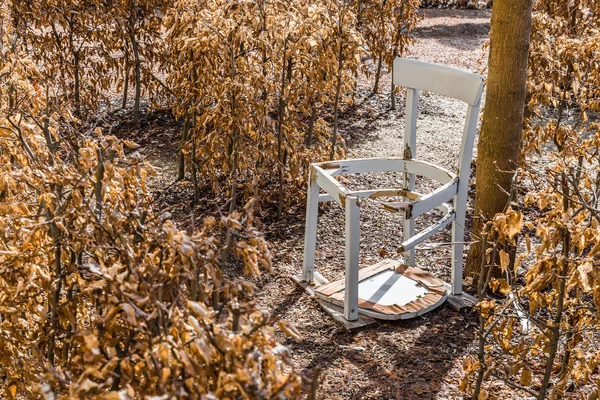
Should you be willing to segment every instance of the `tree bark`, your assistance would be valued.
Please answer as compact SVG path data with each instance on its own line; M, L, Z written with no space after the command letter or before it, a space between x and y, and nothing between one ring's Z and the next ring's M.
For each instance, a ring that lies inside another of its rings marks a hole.
M317 109L315 103L316 101L314 97L311 104L311 113L309 123L308 132L306 138L306 144L309 148L312 144L312 141L314 129L314 127L317 115Z
M393 47L393 60L397 58L398 54L398 50L400 39L402 36L402 29L405 24L400 24L397 29L395 36ZM391 91L390 96L391 106L391 110L396 110L396 100L394 90L395 92L394 77L394 72L393 63L392 61L391 70ZM399 18L398 20L403 21L404 19L404 9L407 1L403 1L400 7Z
M546 362L544 374L538 396L538 400L542 400L546 398L550 383L550 379L554 368L554 362L558 351L559 343L561 336L561 325L565 305L566 289L566 283L569 267L569 258L571 246L571 238L569 229L567 227L562 229L563 233L563 244L562 248L563 254L559 279L558 290L556 302L556 311L554 316L552 325L549 326L550 337L550 341L548 345L548 354L546 358ZM569 196L569 186L565 175L563 172L562 181L562 186L564 194L563 199L563 212L567 213L571 206Z
M79 71L80 69L79 65L80 57L79 51L74 51L74 82L75 112L77 117L81 117L81 110L80 89L80 75Z
M125 53L125 58L124 79L124 85L122 103L122 109L126 109L128 100L129 82L129 58L127 54L127 49L124 49Z
M231 189L230 202L228 215L229 217L236 208L238 169L238 151L239 127L236 122L233 128L233 135L231 143L231 152L230 156L232 165L231 170ZM231 226L228 225L226 235L225 246L221 260L221 266L222 266L228 263L233 243L233 234L231 230ZM230 48L231 63L231 78L232 82L235 81L236 75L236 59L233 47ZM232 87L231 96L231 115L236 115L236 105L237 101L235 89Z
M373 89L373 94L377 94L379 90L379 84L381 73L383 57L380 53L378 60L376 73L375 77L375 81Z
M133 28L134 24L131 21L131 26L129 31L130 39L133 51L134 56L135 68L135 94L133 116L133 121L136 128L139 124L139 116L141 93L141 61L139 51L139 44L135 36Z
M481 250L479 238L486 220L490 219L497 213L504 211L511 198L513 179L518 166L526 95L526 82L529 41L531 29L532 0L497 0L492 13L488 70L487 95L478 147L476 181L476 196L472 238L473 244L470 249L464 276L473 278L473 282L477 282L480 270Z
M396 109L396 100L395 95L394 74L394 70L392 66L391 77L391 93L390 91L391 110L395 111ZM396 55L394 52L394 60Z
M286 76L285 71L287 52L287 37L284 42L280 92L278 106L277 139L278 170L279 198L277 212L277 217L280 218L283 210L284 196L284 160L282 152L283 132L282 133L285 104L285 97L284 99L286 84ZM291 79L291 68L288 68L288 75L287 73L288 81ZM291 57L289 62L287 67L291 66Z
M192 210L198 204L200 195L199 191L198 180L198 170L196 162L196 145L195 140L192 144L191 167L192 182L193 190Z
M182 135L180 149L179 147L178 168L178 180L182 180L185 179L185 156L183 150L184 145L188 139L189 123L187 118L185 118L184 123Z
M134 44L135 67L135 80L136 86L135 90L134 113L134 123L136 126L139 125L140 97L141 99L141 63L138 49L137 42L134 41L135 45Z
M334 126L331 143L330 160L334 160L335 156L336 144L337 140L338 128L338 124L339 106L341 86L343 69L343 37L341 40L338 58L338 72L334 105Z

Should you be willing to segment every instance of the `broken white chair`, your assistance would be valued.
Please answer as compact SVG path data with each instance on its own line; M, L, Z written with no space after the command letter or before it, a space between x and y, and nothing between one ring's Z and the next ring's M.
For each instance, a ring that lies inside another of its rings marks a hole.
M404 136L404 158L378 158L343 160L311 164L307 204L302 281L321 300L344 308L344 318L349 321L356 321L360 314L379 319L406 319L425 313L442 304L447 298L449 289L452 295L460 295L462 291L462 278L465 219L470 168L483 85L483 76L444 66L400 58L394 61L394 85L407 87L406 122ZM432 92L465 102L468 106L459 158L459 169L454 173L435 165L416 159L416 131L419 91ZM384 203L385 210L404 212L404 240L400 246L407 265L389 259L359 271L360 198L399 197L405 201L394 203ZM330 283L314 269L318 212L318 203L336 201L345 209L345 278ZM415 247L447 226L452 223L452 272L450 285L415 267ZM344 187L336 178L342 174L404 171L403 187L397 188L352 191ZM446 213L439 221L419 233L415 233L415 218L436 208ZM415 175L423 176L442 184L438 189L425 195L415 192Z

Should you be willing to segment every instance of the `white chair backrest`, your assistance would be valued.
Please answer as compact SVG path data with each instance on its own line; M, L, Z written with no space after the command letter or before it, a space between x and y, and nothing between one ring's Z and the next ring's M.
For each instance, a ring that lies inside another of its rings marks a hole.
M458 168L459 175L463 180L468 179L468 166L471 161L480 103L483 90L483 76L454 68L413 60L398 58L394 61L393 70L393 84L407 87L406 110L406 119L404 139L404 158L417 159L416 138L419 92L423 90L439 94L462 101L468 104L467 113L460 150ZM408 189L413 191L415 179L414 175L409 175Z
M394 62L393 68L394 78L394 84L414 89L422 90L436 93L462 101L472 106L478 106L481 99L483 87L483 77L478 74L468 72L450 67L413 60L398 58Z

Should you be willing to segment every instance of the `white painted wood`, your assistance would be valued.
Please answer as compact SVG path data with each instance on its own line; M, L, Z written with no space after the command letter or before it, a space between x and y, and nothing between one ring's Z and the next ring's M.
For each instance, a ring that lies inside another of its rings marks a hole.
M313 274L314 279L314 283L315 282L319 285L324 285L330 282L319 272L318 271L314 271L314 276Z
M394 71L394 84L397 85L436 93L456 99L460 100L472 106L478 106L482 95L483 83L483 77L480 75L450 67L413 60L398 58L394 61L393 69Z
M454 209L452 205L448 203L445 203L437 207L436 208L436 209L446 214L447 214L453 211Z
M416 192L409 192L404 189L398 188L384 188L380 189L351 191L347 196L354 196L360 198L364 198L391 197L401 197L418 199L422 195Z
M447 299L448 305L456 311L460 312L466 309L471 309L476 306L478 302L476 298L465 292L458 295L454 295L450 294ZM451 291L451 286L445 282L445 286L447 291Z
M427 228L421 231L417 234L409 239L403 242L400 247L404 253L405 252L416 247L419 244L428 239L435 234L443 229L452 222L454 221L455 217L455 213L451 212L443 217L437 222L431 225Z
M407 89L405 129L404 132L404 159L409 160L416 159L416 134L418 111L419 90L410 88ZM403 237L405 241L411 238L415 235L415 221L410 207L404 211L403 232ZM415 187L415 174L411 172L405 163L404 186L408 191L414 191ZM413 247L403 254L408 265L411 266L416 266L416 253Z
M304 243L304 250L303 269L302 276L303 280L310 283L313 279L314 264L316 248L316 240L318 216L319 192L319 186L312 176L315 172L313 168L310 173L309 180L309 184L307 196L306 219Z
M405 127L404 131L403 148L404 151L403 158L407 160L417 159L416 146L416 135L418 111L418 107L419 91L408 87L407 91ZM415 173L405 173L405 185L408 190L414 190L415 186Z
M358 285L358 292L359 298L368 301L384 306L393 306L391 305L403 306L424 296L428 293L428 289L416 281L396 272L390 268L363 280Z
M479 112L479 106L469 106L466 118L466 124L464 130L459 159L459 169L458 174L459 178L457 194L454 200L454 205L456 212L456 216L452 228L452 272L451 277L452 295L462 294L463 259L465 232L464 224L465 226L467 200L470 172L470 167Z
M457 178L452 181L430 193L421 197L412 204L411 215L414 218L426 213L451 200L457 194L458 180Z
M525 312L525 311L519 301L517 296L515 296L514 292L510 292L508 296L513 303L513 307L516 313L518 318L519 318L523 333L528 333L531 328L531 323L529 313Z
M412 159L413 160L404 160L407 170L408 171L412 172L416 175L422 176L435 181L443 184L447 183L456 177L455 174L441 167L424 161Z
M342 185L333 177L324 173L323 170L315 166L314 165L311 171L312 172L316 173L316 182L320 188L324 189L337 203L343 204L344 200L348 193Z
M354 197L347 197L345 207L345 232L346 236L345 241L345 287L344 314L345 318L351 321L358 319L358 284L359 260L360 238L360 209L358 205L358 198Z
M426 308L421 309L415 312L410 312L399 314L385 314L369 309L359 308L359 314L362 316L366 316L374 318L380 320L402 320L411 319L421 315L423 315L433 310L441 305L445 302L449 295L447 290L443 297L441 297L439 301ZM344 301L340 301L336 299L328 297L316 292L316 295L320 300L344 307Z
M343 169L341 165L337 164L338 163L326 162L328 163L311 164L314 165L319 166L320 169L323 174L334 177L343 173ZM325 168L321 167L321 165L323 165L328 168Z
M317 299L318 304L322 307L322 309L336 321L340 323L349 331L357 329L361 329L367 326L377 324L376 320L367 316L359 314L359 318L355 321L350 321L346 320L343 314L343 305L341 308L339 305L328 302L322 299ZM315 271L315 281L318 285L313 286L302 280L301 276L291 276L292 280L303 289L312 297L316 296L315 289L319 285L318 278L319 273Z
M403 239L408 240L415 236L415 223L414 218L410 218L410 208L404 212L403 231ZM416 266L416 252L414 247L412 247L403 252L403 256L407 265L412 266Z
M407 207L406 202L383 202L381 203L386 211L396 212L403 211ZM444 215L448 213L453 210L452 205L448 203L444 203L434 208L444 213ZM410 204L407 205L410 206ZM419 192L414 192L417 193Z
M444 168L424 161L412 159L408 160L397 158L364 158L362 159L356 159L342 160L337 162L341 167L335 171L340 171L339 175L381 172L402 172L407 171L427 178L443 184L447 183L456 177L454 173ZM321 167L322 163L310 164L319 170L322 175L334 176Z
M328 202L335 201L333 197L331 195L327 194L319 194L319 203L326 202Z
M465 214L463 211L460 215L457 211L455 219L452 225L452 270L451 277L452 295L458 295L462 293L463 262L464 242L464 235L465 231L464 226L465 218Z
M405 253L409 265L415 265L415 247L451 223L453 227L452 270L451 293L458 299L462 294L462 272L464 241L464 226L471 159L483 85L483 80L481 76L452 68L405 59L397 59L394 63L394 84L408 87L404 143L405 153L402 158L380 158L345 160L312 164L311 172L313 176L309 189L305 243L305 255L302 279L308 282L319 279L326 282L324 278L314 270L314 252L316 244L316 229L319 202L337 201L345 208L346 226L345 257L346 261L344 301L329 298L321 299L344 307L344 319L356 321L359 313L381 319L404 319L423 314L440 305L446 298L426 309L397 316L387 316L372 310L359 309L358 304L359 289L358 274L360 235L360 216L359 199L369 197L404 197L411 200L400 203L385 203L386 209L394 209L394 204L399 204L398 210L405 210L404 239L401 248ZM469 106L459 157L459 169L457 175L436 165L416 160L416 130L419 90L434 92L466 102ZM349 191L335 177L339 175L394 171L405 173L405 189L384 189ZM446 213L438 222L415 235L414 218L436 208ZM431 193L424 195L414 192L416 174L431 179L444 185ZM394 296L394 285L382 285L375 294L385 296ZM452 197L454 206L447 203ZM319 195L319 188L327 193Z

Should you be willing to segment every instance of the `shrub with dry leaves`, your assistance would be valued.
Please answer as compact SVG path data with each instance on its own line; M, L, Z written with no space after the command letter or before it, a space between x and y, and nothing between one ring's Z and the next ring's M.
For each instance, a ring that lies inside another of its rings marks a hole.
M598 362L600 351L596 340L600 323L598 312L600 305L600 164L600 126L597 122L600 114L600 2L584 0L567 2L556 0L535 1L528 80L528 117L524 134L523 155L526 161L518 175L520 186L527 191L523 198L516 198L512 207L489 223L484 237L487 254L482 261L483 272L499 266L503 279L482 278L478 288L480 321L478 354L466 360L462 389L473 394L473 398L491 398L495 395L485 383L489 380L502 380L519 392L539 399L571 397L597 399L599 391ZM487 289L504 296L493 298L485 296Z
M249 276L256 276L271 266L268 248L262 236L253 227L252 202L241 212L219 220L208 218L193 232L180 231L167 216L153 211L145 180L154 171L137 153L125 155L124 148L133 144L96 132L97 140L81 138L71 132L79 122L68 110L71 105L54 105L52 113L47 113L45 89L40 83L45 77L23 51L3 44L1 57L0 110L0 389L2 398L95 398L118 399L158 396L162 398L291 398L299 396L300 378L291 365L288 349L275 340L273 322L267 312L256 305L253 284L242 278L225 278L220 269L224 229L232 236L231 251ZM283 331L300 338L291 324L281 323Z

